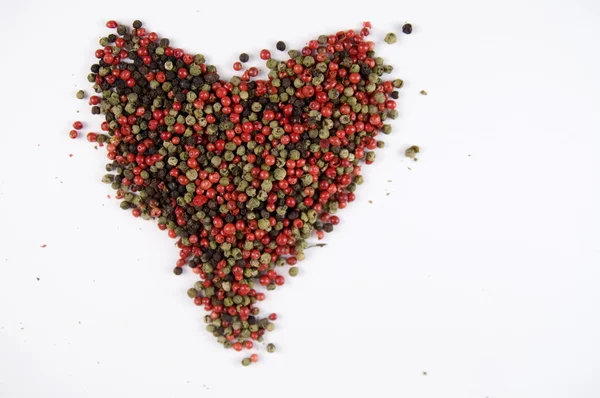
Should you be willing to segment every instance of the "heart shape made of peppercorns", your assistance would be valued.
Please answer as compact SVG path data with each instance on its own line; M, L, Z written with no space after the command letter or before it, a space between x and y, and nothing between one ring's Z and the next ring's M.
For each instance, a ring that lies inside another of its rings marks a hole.
M106 147L109 164L103 181L112 184L122 209L130 210L134 217L157 220L158 227L176 241L181 253L173 272L179 276L186 264L199 279L187 293L196 305L205 308L207 328L225 348L252 349L255 341L262 341L264 332L273 330L276 314L260 318L258 302L264 300L266 292L286 283L282 271L287 264L290 277L298 274L297 261L304 259L307 240L314 232L319 240L339 223L337 212L355 199L355 190L362 182L361 163L371 164L375 159L375 149L384 145L375 137L380 133L390 134L391 126L385 120L396 117L396 89L402 86L402 80L384 80L382 76L393 69L375 54L375 43L367 40L371 26L367 21L359 31L349 30L312 39L301 51L290 50L284 60L275 60L266 49L259 54L269 72L266 80L255 79L259 70L253 66L227 81L222 79L213 65L208 65L202 55L193 55L171 46L169 40L147 31L138 20L130 28L110 20L106 27L117 30L102 39L88 78L97 94L89 98L92 113L105 115L100 134L88 133L87 139ZM250 57L243 53L233 69L240 72ZM254 354L242 362L247 365L258 358ZM286 45L280 41L276 47L283 51ZM270 344L267 351L275 351L274 345Z

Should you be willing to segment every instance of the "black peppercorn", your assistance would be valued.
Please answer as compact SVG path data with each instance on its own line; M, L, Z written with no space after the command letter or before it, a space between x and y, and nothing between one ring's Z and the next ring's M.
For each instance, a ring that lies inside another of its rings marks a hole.
M249 61L249 55L245 53L241 53L243 54L240 54L239 58L240 62L244 63Z
M276 45L277 50L281 51L285 51L286 48L286 44L282 41L278 41Z
M406 24L404 24L402 28L403 33L407 34L411 34L412 32L412 25L408 23Z
M135 20L132 25L135 29L138 29L142 27L142 22L138 20Z

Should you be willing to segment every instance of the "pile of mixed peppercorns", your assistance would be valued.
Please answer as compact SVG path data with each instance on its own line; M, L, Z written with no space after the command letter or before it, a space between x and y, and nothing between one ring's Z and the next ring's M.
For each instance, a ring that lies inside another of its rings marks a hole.
M268 70L268 80L254 80L260 70L250 67L228 81L222 79L215 66L207 64L204 55L193 55L171 46L169 40L145 29L140 21L134 21L132 29L109 20L107 27L116 30L102 39L88 78L97 94L89 97L92 113L105 115L100 134L88 133L87 139L107 148L107 174L102 181L112 184L122 209L130 210L133 216L157 220L159 228L176 240L180 251L174 272L179 276L186 265L200 278L187 293L196 305L204 307L206 328L224 347L238 350L253 348L253 341L262 341L264 332L274 330L275 313L260 319L257 303L265 299L265 293L285 283L285 273L295 277L298 273L297 262L303 258L308 239L314 231L319 240L341 221L335 213L355 200L355 190L362 182L360 162L371 164L375 159L374 149L385 146L377 137L378 133L390 134L391 126L384 121L397 117L396 100L402 80L384 80L383 75L392 72L392 67L374 53L375 42L366 40L372 26L366 21L360 31L349 30L311 40L301 51L289 50L287 59L278 62L267 49L260 52ZM233 69L240 72L251 57L242 53ZM259 359L254 354L243 361L244 366ZM285 43L279 41L275 47L282 52L286 49ZM269 344L266 351L275 352L275 345ZM75 129L69 136L77 137Z

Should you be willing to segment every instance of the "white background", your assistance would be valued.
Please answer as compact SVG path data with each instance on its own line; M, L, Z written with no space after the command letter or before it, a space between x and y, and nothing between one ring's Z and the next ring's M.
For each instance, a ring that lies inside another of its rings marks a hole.
M336 396L498 398L600 397L600 342L600 210L599 179L600 119L600 4L596 1L344 1L255 2L148 1L132 3L105 1L2 1L0 8L0 129L0 398L41 397L329 397ZM261 362L246 369L239 364L244 355L222 349L204 329L203 314L184 294L196 279L189 272L178 278L171 274L178 253L171 240L154 226L121 211L111 189L100 182L106 155L83 140L70 140L67 134L74 119L86 122L84 132L97 130L102 118L90 116L87 102L74 99L77 89L91 90L86 78L107 19L128 23L137 18L181 48L202 53L228 77L237 54L245 50L257 60L260 48L274 49L277 39L297 47L320 34L359 26L370 19L379 53L395 66L394 75L405 79L393 132L374 165L365 168L366 184L357 191L357 201L341 212L342 223L326 240L329 246L307 250L300 276L268 296L263 313L278 312L277 330L267 337L280 348L271 355L259 347ZM391 47L381 41L387 31L399 32L404 21L413 22L414 32ZM407 145L423 148L417 163L402 157Z

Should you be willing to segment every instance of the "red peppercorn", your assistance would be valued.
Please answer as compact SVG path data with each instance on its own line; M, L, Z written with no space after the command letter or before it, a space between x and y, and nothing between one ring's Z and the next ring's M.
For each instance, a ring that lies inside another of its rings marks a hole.
M260 58L263 60L267 60L271 58L271 55L269 50L263 49L260 53Z
M78 137L78 132L75 130L70 130L69 135L70 138L74 139Z
M73 128L77 130L79 130L83 128L83 123L79 121L77 121L73 123Z
M258 354L252 354L250 357L250 361L254 363L258 362L259 359Z

